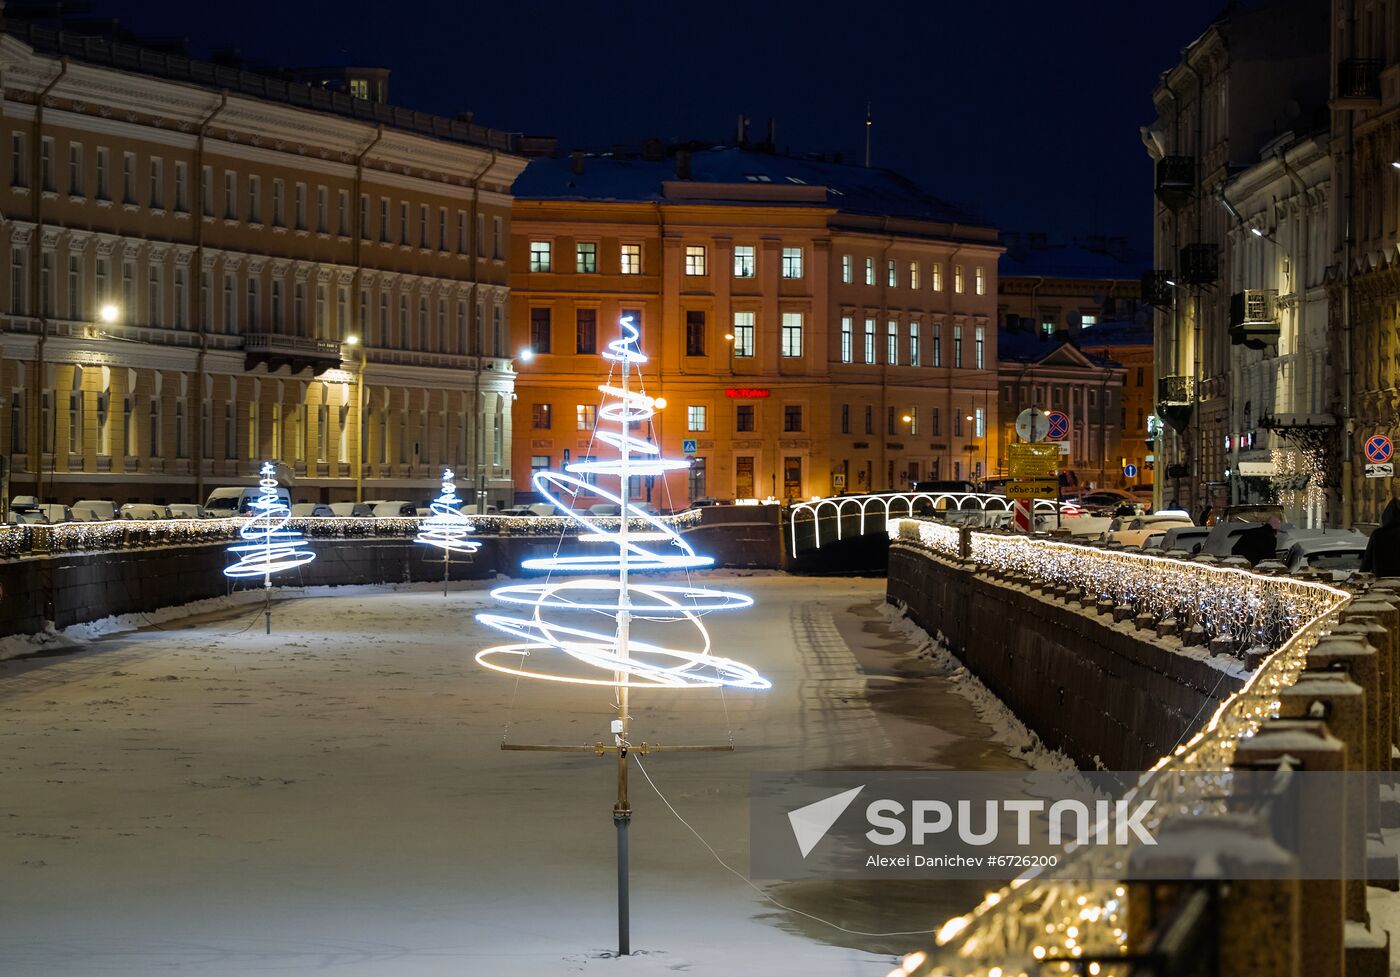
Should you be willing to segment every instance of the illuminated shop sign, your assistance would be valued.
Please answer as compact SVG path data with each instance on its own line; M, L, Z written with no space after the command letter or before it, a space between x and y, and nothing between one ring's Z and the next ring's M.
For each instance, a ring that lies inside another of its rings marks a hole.
M762 399L770 397L770 390L766 388L725 388L725 396L732 399Z

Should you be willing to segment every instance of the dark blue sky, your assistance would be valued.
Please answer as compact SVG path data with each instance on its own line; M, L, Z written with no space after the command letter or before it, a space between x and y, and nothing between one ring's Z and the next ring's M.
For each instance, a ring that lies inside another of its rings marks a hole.
M562 148L605 148L647 136L732 140L737 114L747 114L760 135L775 116L779 145L798 151L841 151L851 161L862 157L865 104L874 106L874 162L902 171L935 194L983 213L1003 227L1127 235L1142 248L1150 246L1151 172L1137 129L1152 119L1150 93L1157 76L1223 7L1223 0L1179 0L1150 6L1129 0L996 0L901 2L651 2L632 0L387 3L383 0L247 0L200 9L184 0L95 0L95 8L144 34L188 37L197 55L215 46L238 47L246 58L289 64L362 63L391 67L391 99L398 104L449 115L471 109L479 122L500 128L558 136Z

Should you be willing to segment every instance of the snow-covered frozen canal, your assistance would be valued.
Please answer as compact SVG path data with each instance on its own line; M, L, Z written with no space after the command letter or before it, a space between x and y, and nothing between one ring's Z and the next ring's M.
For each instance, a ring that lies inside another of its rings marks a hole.
M587 755L501 751L500 742L582 744L606 737L611 691L520 681L480 668L471 656L490 640L471 616L490 602L483 590L344 588L281 598L270 639L250 604L95 641L74 651L0 663L0 973L10 977L297 974L320 970L350 975L496 977L613 973L883 975L897 952L927 940L855 938L777 909L716 863L634 773L632 959L607 959L614 942L614 762ZM882 614L884 580L713 574L714 581L753 593L755 608L708 617L716 652L753 664L775 684L769 693L697 691L634 694L634 739L675 743L736 743L736 753L657 754L644 761L661 791L730 864L747 869L747 775L754 770L909 767L1027 768L941 663L914 654L915 645ZM932 928L981 896L976 883L921 883L878 887L847 882L768 886L773 897L852 929L882 932Z

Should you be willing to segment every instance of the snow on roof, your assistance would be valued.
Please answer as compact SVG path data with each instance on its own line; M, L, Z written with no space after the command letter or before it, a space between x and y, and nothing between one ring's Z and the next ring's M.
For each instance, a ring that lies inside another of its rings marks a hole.
M1068 241L1054 240L1041 233L1002 232L1002 243L1007 249L1000 259L999 274L1002 278L1032 276L1078 279L1139 280L1142 273L1152 267L1151 255L1138 253L1124 238L1101 235L1081 235Z
M1079 346L1089 348L1119 346L1153 346L1153 325L1148 321L1123 320L1100 323L1083 328L1079 338Z
M695 183L825 188L825 204L841 211L991 227L990 222L966 209L930 195L902 175L886 169L862 167L819 159L788 156L735 147L715 147L690 153L688 178L678 177L675 157L657 160L591 154L582 158L582 173L576 173L569 157L533 159L516 181L512 191L518 199L649 202L665 202L663 184L680 180ZM772 205L774 201L743 196L734 203Z

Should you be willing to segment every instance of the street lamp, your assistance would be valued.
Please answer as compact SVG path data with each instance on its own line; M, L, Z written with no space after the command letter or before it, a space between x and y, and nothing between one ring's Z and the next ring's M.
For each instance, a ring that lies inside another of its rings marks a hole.
M352 334L345 337L344 344L358 352L358 367L356 373L356 408L357 428L355 478L355 499L357 503L363 501L362 494L364 455L366 436L364 409L363 384L367 361L367 352L358 335Z
M99 312L100 319L105 323L115 323L118 319L120 315L120 308L114 303L108 302L101 305Z
M528 363L532 361L535 355L534 350L530 347L524 347L519 352L517 358L522 362Z

